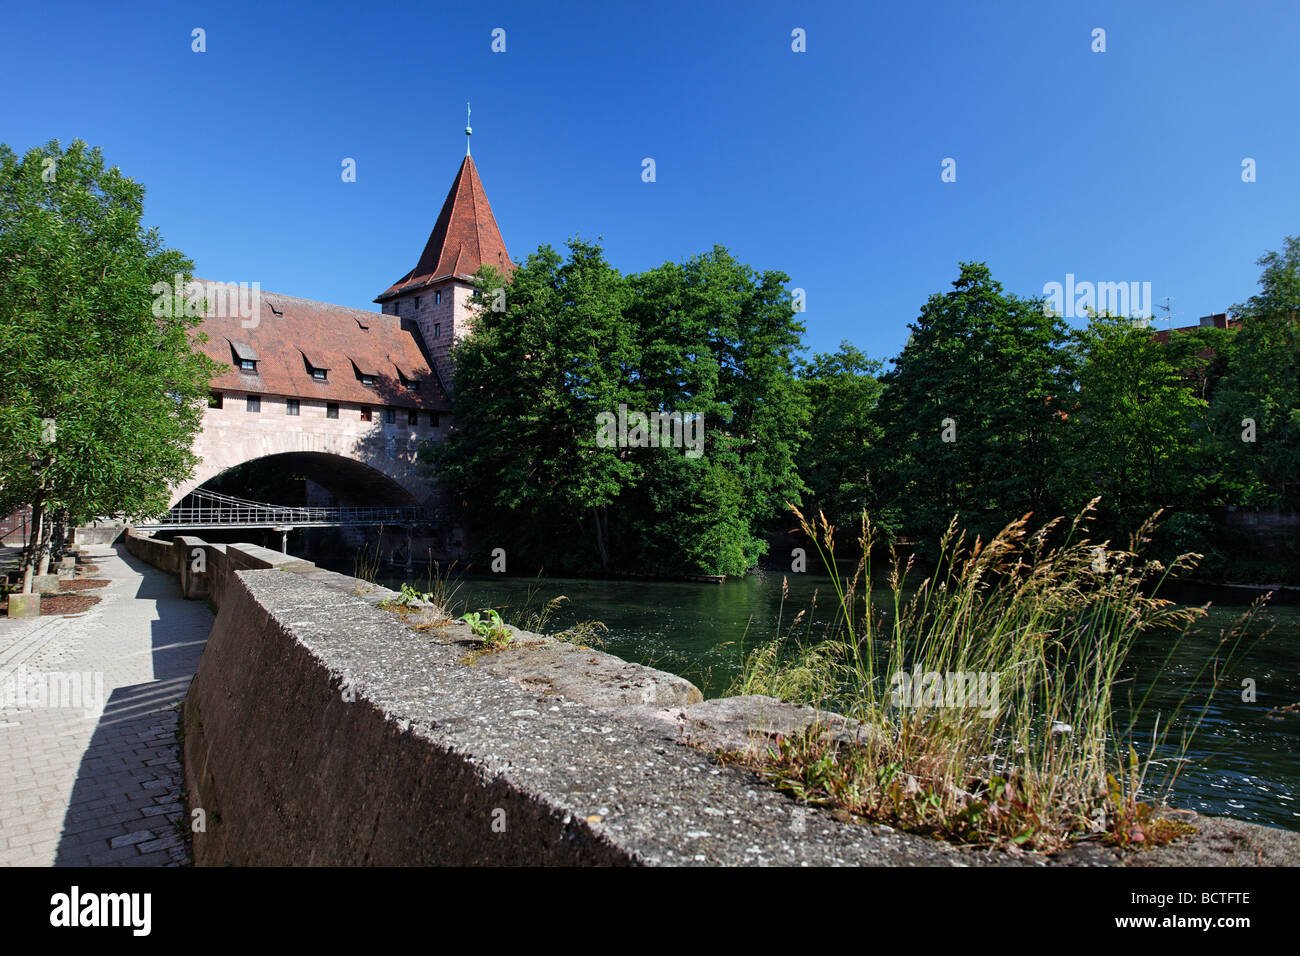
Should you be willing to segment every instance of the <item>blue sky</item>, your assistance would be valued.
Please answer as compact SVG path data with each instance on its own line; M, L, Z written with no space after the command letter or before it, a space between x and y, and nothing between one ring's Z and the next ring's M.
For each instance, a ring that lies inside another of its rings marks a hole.
M473 101L473 153L513 258L572 236L600 237L620 270L636 271L723 245L756 268L778 268L807 293L807 345L825 351L847 337L878 359L895 356L927 295L948 289L961 260L985 260L1009 291L1032 296L1053 280L1150 282L1157 303L1171 295L1178 325L1246 298L1255 290L1258 256L1300 231L1299 4L1255 2L720 3L131 4L13 4L0 37L0 139L20 151L53 139L84 138L148 188L146 218L208 278L261 283L263 289L362 307L415 263L464 153L465 100ZM191 52L191 30L205 29L207 52ZM956 159L957 182L941 182L943 159ZM357 160L357 182L340 178L344 157ZM1093 29L1106 30L1106 53L1091 52ZM1256 160L1257 182L1241 182L1245 157ZM641 181L644 157L655 159L657 182ZM793 29L806 30L806 53L791 51ZM506 30L506 52L492 53L492 30Z

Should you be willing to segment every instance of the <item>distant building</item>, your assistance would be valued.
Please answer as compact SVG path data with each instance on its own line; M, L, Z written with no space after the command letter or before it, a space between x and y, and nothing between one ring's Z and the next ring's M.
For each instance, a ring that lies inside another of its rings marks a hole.
M1171 334L1190 331L1201 328L1235 329L1239 327L1241 320L1233 318L1226 313L1217 313L1201 317L1196 326L1185 326L1174 329L1158 331L1153 336L1164 344L1169 342Z
M444 513L446 503L415 466L415 449L421 441L444 439L452 417L450 346L471 331L472 275L487 263L508 274L514 269L474 163L467 152L417 264L375 298L382 311L362 310L259 290L241 292L230 284L206 282L208 309L200 327L208 339L198 347L228 368L212 380L210 405L194 449L202 462L190 481L173 490L173 504L203 483L240 463L279 456L278 463L309 476L308 495L345 504L421 504L432 518Z

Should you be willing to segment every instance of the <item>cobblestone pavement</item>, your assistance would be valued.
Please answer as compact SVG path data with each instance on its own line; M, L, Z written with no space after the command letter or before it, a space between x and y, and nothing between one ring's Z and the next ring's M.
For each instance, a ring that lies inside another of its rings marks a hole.
M129 555L120 547L96 546L87 551L100 570L91 576L112 580L106 587L85 592L102 597L100 603L81 614L12 621L0 617L0 865L181 865L189 862L183 837L182 779L176 735L179 704L188 688L214 616L203 601L184 601L176 581Z

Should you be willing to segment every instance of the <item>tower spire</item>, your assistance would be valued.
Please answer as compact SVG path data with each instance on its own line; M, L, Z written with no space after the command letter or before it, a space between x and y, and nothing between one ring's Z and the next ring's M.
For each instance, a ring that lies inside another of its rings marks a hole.
M472 134L472 127L469 125L471 112L470 109L470 104L467 100L467 125L465 128L465 132L467 137L466 146L466 157L470 156L470 140L469 138Z

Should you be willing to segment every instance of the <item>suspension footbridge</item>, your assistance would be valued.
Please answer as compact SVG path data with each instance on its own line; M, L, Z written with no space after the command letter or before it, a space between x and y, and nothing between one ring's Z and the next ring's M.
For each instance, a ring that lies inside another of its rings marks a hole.
M284 506L244 499L205 490L196 490L188 495L163 516L134 524L135 529L146 531L170 531L212 529L271 529L286 532L297 528L318 527L361 527L387 525L410 525L423 520L421 508L415 507L353 507L349 506L315 507Z

